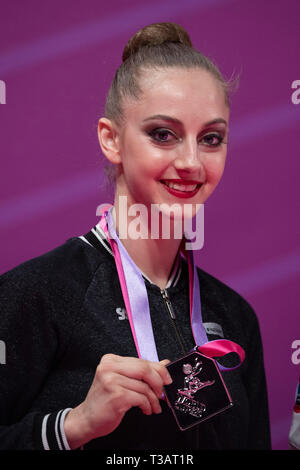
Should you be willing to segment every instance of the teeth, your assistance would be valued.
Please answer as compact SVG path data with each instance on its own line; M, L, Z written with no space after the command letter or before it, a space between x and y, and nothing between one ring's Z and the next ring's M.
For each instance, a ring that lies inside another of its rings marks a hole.
M185 185L172 182L165 182L166 185L172 189L178 190L186 192L191 192L195 190L197 188L197 184L193 184Z

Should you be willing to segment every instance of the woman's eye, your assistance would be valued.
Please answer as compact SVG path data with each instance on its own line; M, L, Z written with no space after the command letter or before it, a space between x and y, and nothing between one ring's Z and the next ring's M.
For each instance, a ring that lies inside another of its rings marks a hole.
M149 132L150 137L157 142L162 143L171 143L175 141L173 140L178 140L176 135L168 129L162 128L156 128ZM215 133L205 134L200 140L200 143L202 143L206 146L211 147L218 147L223 143L224 139L221 134Z
M155 141L164 143L165 142L171 142L169 141L173 138L171 137L175 138L174 134L169 131L169 130L161 128L159 128L151 131L149 134Z
M208 134L204 136L203 137L201 140L205 145L213 147L219 146L223 142L223 138L220 134L212 133L213 134Z

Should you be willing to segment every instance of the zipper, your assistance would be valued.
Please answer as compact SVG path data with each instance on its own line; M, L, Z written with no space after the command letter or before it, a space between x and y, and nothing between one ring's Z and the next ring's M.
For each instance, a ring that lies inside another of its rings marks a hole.
M176 316L172 305L166 289L161 289L161 293L167 310L172 324L173 325L176 336L181 348L184 355L188 354L187 353L183 340L178 330L176 323Z

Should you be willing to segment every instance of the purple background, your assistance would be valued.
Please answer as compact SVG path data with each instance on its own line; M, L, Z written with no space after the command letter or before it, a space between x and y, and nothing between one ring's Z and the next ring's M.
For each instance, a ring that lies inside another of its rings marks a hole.
M1 273L64 242L67 238L85 233L97 222L96 208L99 203L112 201L112 190L106 184L103 172L104 159L98 145L96 132L97 120L103 113L105 96L127 40L139 28L156 21L176 21L187 29L195 47L215 60L227 78L233 73L241 73L240 87L233 97L228 158L222 182L205 206L205 243L196 260L199 265L237 290L250 302L258 315L263 339L270 405L273 449L286 449L299 367L291 362L291 343L300 338L298 301L299 283L299 142L300 106L291 102L291 83L300 78L299 26L300 4L298 0L225 0L143 1L99 0L5 1L0 0L0 79L6 82L6 105L0 105L0 148L1 162L0 197L0 269Z

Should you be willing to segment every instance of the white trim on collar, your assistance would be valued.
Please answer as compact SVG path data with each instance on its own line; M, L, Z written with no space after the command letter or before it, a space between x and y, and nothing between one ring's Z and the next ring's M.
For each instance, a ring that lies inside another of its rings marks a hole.
M179 253L178 253L170 274L167 284L165 288L173 287L176 286L180 277L182 269L181 262L181 257ZM113 253L111 249L108 241L104 232L98 222L98 224L94 226L91 230L92 232L97 238L101 243L106 250L113 256ZM143 273L140 269L142 276L146 279L152 284L155 284ZM91 244L83 235L78 237L90 245Z

